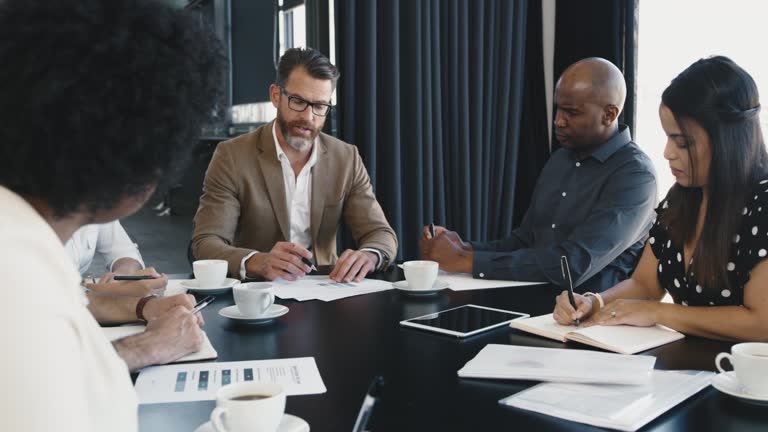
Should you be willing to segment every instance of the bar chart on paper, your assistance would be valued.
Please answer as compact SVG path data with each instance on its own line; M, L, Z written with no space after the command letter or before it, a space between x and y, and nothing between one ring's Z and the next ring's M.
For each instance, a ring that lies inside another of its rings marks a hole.
M313 357L286 359L250 361L211 363L193 363L151 367L143 370L136 381L135 388L141 404L197 401L215 399L218 389L229 384L248 381L281 384L285 389L287 395L315 394L324 393L326 389Z

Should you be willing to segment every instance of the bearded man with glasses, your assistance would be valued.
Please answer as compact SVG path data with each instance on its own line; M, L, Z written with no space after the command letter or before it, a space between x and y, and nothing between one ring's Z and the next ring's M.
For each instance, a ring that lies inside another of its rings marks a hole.
M288 49L278 63L276 82L270 86L270 98L278 113L274 121L250 133L219 144L206 173L192 240L192 252L195 259L226 259L231 276L294 280L310 272L312 265L335 265L330 278L340 282L360 281L370 272L386 268L394 259L397 249L397 239L374 195L368 174L356 147L320 132L332 107L330 100L340 73L323 54L315 49ZM349 249L337 256L336 238L338 226L343 217L358 246L357 250Z

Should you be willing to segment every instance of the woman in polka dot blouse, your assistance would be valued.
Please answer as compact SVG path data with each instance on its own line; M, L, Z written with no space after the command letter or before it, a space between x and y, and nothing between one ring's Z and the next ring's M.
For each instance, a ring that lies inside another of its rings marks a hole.
M759 121L760 106L757 88L751 76L728 58L719 56L697 61L676 77L663 93L659 114L662 126L668 138L664 153L676 182L656 210L657 216L640 260L631 278L620 283L600 295L588 293L584 296L576 296L577 310L571 306L565 294L558 295L554 318L561 324L572 324L577 318L589 324L651 326L659 323L684 333L723 340L768 341L768 160ZM659 302L668 291L675 304Z

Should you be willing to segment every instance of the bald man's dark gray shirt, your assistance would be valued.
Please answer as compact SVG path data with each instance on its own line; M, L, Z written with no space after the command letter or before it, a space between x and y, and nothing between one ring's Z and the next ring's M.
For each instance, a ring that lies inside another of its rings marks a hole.
M473 274L475 278L547 282L563 286L559 256L566 255L570 265L571 275L578 292L602 291L629 277L638 260L653 219L657 193L655 172L649 158L632 140L629 128L622 125L618 133L584 160L579 160L574 152L565 148L557 150L546 164L537 182L530 206L521 224L508 238L490 242L472 242L474 250Z

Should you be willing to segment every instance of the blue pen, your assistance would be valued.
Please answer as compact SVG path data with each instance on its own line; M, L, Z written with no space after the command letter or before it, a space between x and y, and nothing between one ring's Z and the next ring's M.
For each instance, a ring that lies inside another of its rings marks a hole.
M357 419L353 428L352 432L362 432L366 430L367 424L372 414L374 406L381 396L383 390L384 380L382 376L376 376L372 381L359 412Z

